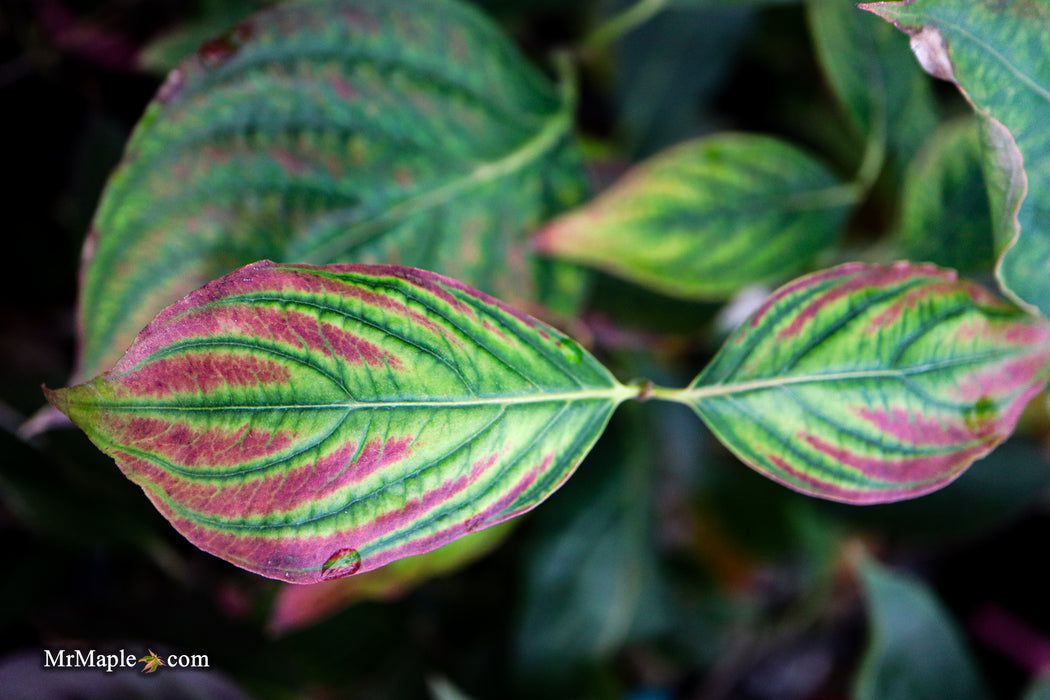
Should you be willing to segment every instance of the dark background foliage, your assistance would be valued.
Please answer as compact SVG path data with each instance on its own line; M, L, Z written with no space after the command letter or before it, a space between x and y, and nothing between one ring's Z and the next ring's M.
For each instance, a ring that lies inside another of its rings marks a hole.
M157 0L6 0L0 8L0 147L6 169L3 196L7 263L0 288L0 697L357 698L470 697L692 698L707 700L827 700L847 697L868 641L869 615L856 570L862 551L923 580L946 604L997 698L1015 698L1050 658L1050 577L1040 563L1050 526L1044 399L1036 400L1016 437L942 493L895 506L846 508L798 496L749 472L709 438L687 410L674 406L625 407L575 478L525 521L497 551L458 573L430 581L391 601L360 602L315 625L279 636L267 622L279 586L196 550L177 535L130 482L77 431L58 430L24 441L17 428L43 404L39 385L62 386L69 376L74 346L73 314L80 247L103 184L167 64L213 30L264 3ZM610 172L685 138L723 129L768 132L808 146L848 175L859 159L853 135L822 76L800 4L702 6L684 1L584 63L579 124ZM681 386L717 347L716 306L673 301L603 276L596 281L586 318L596 347L622 377L645 376ZM614 8L604 4L488 0L482 3L540 65L550 48L574 41ZM44 648L208 654L208 671L42 672ZM866 246L894 224L898 182L892 165L847 232L849 245ZM944 114L966 112L951 89L936 88ZM922 635L910 647L914 660L924 655Z

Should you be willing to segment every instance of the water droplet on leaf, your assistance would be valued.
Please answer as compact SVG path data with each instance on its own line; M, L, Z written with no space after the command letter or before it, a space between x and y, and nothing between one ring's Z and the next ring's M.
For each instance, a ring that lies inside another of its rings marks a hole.
M329 557L322 567L321 576L322 580L328 580L351 575L357 572L361 566L361 558L357 550L350 548L346 548L337 551Z

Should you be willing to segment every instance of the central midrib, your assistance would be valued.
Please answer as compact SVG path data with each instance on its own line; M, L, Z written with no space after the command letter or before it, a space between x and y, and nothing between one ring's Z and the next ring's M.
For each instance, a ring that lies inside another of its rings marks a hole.
M341 410L431 408L466 408L474 406L490 406L604 400L610 400L617 404L638 394L637 388L618 385L605 389L600 389L513 396L473 397L469 398L437 400L431 399L384 401L342 401L322 403L248 405L212 405L136 404L100 402L71 402L71 406L78 404L97 408L128 411L259 411L294 410Z

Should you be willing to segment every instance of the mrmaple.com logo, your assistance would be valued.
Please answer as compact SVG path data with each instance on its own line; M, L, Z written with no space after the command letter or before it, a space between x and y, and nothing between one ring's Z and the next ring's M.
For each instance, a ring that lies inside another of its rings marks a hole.
M60 650L54 651L44 649L44 669L96 668L109 673L117 669L136 668L139 663L143 664L141 671L145 673L152 673L160 667L205 669L211 667L207 654L172 654L162 658L149 649L147 655L139 657L123 649L112 653L101 653L94 650Z

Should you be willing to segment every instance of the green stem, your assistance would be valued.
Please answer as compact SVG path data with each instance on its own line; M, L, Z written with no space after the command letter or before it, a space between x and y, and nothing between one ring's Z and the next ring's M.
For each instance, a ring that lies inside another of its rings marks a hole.
M794 202L796 206L808 208L828 208L838 206L850 206L858 203L866 197L881 171L885 161L887 144L885 121L880 119L869 137L861 162L853 179L846 183L814 192L806 193L796 196Z
M887 150L887 127L885 119L878 119L868 139L861 163L853 180L853 185L865 193L873 186L884 164Z
M668 4L669 0L641 0L598 27L585 37L581 43L581 47L585 50L594 50L602 48L613 42L654 16Z

